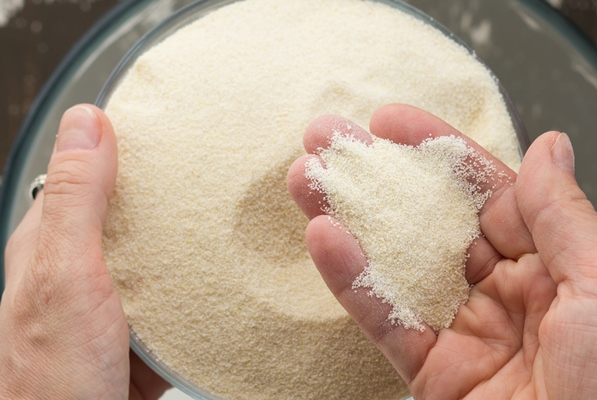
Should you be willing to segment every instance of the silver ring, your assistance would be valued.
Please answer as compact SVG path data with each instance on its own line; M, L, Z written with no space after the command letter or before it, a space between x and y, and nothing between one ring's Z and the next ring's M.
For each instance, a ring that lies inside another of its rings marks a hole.
M29 196L31 200L35 200L36 197L41 190L43 190L44 185L47 177L47 174L42 174L38 176L32 181L32 182L29 188Z

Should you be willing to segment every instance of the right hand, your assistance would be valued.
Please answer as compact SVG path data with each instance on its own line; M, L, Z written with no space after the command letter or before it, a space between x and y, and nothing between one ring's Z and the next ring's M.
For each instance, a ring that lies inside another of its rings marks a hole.
M567 135L556 132L548 132L535 141L525 156L518 176L468 138L467 142L509 175L510 181L494 177L493 196L486 202L479 215L483 234L470 249L466 277L472 288L468 302L460 307L452 326L436 334L429 327L423 332L405 329L387 322L388 306L362 288L354 290L351 285L367 264L357 241L336 221L325 216L321 208L322 194L311 191L304 173L306 157L316 157L317 149L328 145L333 129L347 125L338 123L339 117L326 116L312 123L305 134L305 149L311 154L296 161L289 172L288 187L296 202L311 220L306 233L307 243L313 259L328 287L365 333L385 355L409 386L416 399L509 399L513 398L574 399L597 399L597 213L575 181L572 147ZM430 135L463 135L437 117L410 106L390 105L382 108L372 117L370 128L376 136L411 145L417 145ZM350 131L367 140L367 131L354 129Z

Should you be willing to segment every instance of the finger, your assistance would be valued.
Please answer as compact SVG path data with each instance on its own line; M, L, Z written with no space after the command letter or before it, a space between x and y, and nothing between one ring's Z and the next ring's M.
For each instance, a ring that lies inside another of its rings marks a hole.
M49 163L47 177L44 187L44 195L41 236L45 239L55 237L57 233L63 236L62 239L73 240L78 246L84 238L94 245L101 242L101 232L107 209L108 201L114 188L117 164L116 141L111 124L103 112L92 105L80 105L67 110L61 122L56 144L56 149ZM92 231L91 236L86 233Z
M5 253L5 278L7 283L17 282L23 271L30 253L31 249L35 248L38 238L39 229L43 200L43 191L40 191L37 196L31 207L27 212L9 239L6 246Z
M287 177L287 187L289 192L297 204L309 219L325 213L327 203L325 199L325 195L320 191L313 188L313 183L306 177L306 163L314 159L321 163L324 163L317 155L321 149L329 147L332 138L334 134L349 135L366 143L372 143L372 136L364 129L345 118L334 115L324 115L314 120L307 128L304 137L304 147L309 154L296 160L290 168Z
M101 247L102 237L102 226L107 212L108 200L114 188L117 165L116 141L111 124L103 112L92 105L78 105L66 111L61 121L54 152L49 163L46 181L44 185L44 193L38 245L35 258L42 263L35 263L32 272L37 283L43 282L46 288L50 288L52 280L67 276L75 276L76 272L95 275L106 274L104 270L98 271L85 269L90 265L105 269L104 263L92 263L103 259Z
M358 140L368 144L372 143L372 138L369 132L346 118L334 115L324 115L314 120L307 128L303 138L305 150L311 154L317 154L321 149L329 147L333 135L337 133L345 136L350 135Z
M558 283L568 280L573 283L572 287L595 294L597 291L595 283L597 279L597 213L578 185L574 177L574 157L571 143L566 133L548 132L537 139L530 147L523 161L516 187L516 195L522 215L532 234L542 260L548 268L554 280Z
M485 203L479 213L481 229L486 238L499 253L508 258L517 259L522 255L535 250L532 237L518 209L513 184L516 180L516 174L500 161L491 155L471 139L463 135L444 121L433 115L413 106L393 104L380 108L373 116L370 123L371 133L379 137L388 139L396 142L415 146L425 139L432 137L453 135L457 137L462 137L480 155L493 162L496 167L496 172L488 177L488 182L483 186L487 189L491 189L492 195ZM486 265L490 260L480 260L480 264Z
M313 155L306 155L296 160L290 167L287 177L287 188L291 196L306 216L310 219L325 213L327 203L325 199L325 194L318 190L313 189L312 182L306 177L306 163L313 159L317 162L324 163L319 156Z
M369 290L364 288L353 289L352 284L365 268L367 261L356 239L336 220L328 216L318 216L309 223L306 233L307 244L313 260L328 287L370 340L380 349L408 384L421 368L428 353L435 343L436 335L428 326L423 333L413 329L407 330L387 319L392 307L375 297L369 295Z
M468 283L472 285L475 285L483 280L490 275L498 262L504 259L504 258L485 237L479 237L474 240L468 250L468 256L466 263L465 277Z

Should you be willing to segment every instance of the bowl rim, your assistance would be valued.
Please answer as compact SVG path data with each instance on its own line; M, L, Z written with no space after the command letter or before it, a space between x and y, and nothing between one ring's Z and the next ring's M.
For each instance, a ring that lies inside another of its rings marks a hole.
M11 232L7 222L12 212L19 171L30 149L32 136L37 134L35 127L39 120L47 111L48 105L54 100L56 91L60 91L77 61L85 58L88 48L104 33L112 29L122 15L126 15L130 11L159 0L126 0L119 3L95 23L89 31L74 45L48 79L30 107L20 127L4 167L3 179L0 184L0 221L4 221L0 225L0 297L4 289L4 263L5 247ZM597 47L579 28L575 26L562 14L543 0L510 0L529 8L561 33L561 37L597 70Z
M110 97L127 74L128 69L134 64L141 55L164 40L171 34L185 26L203 17L212 11L243 0L195 0L194 2L177 10L162 21L138 40L124 56L110 75L98 96L95 105L102 109L106 107ZM479 63L484 66L496 83L504 102L516 134L519 154L521 159L529 147L531 142L520 115L504 86L490 68L467 43L441 23L421 10L407 3L403 0L372 0L397 9L410 15L440 31L448 38L465 49ZM200 13L194 14L195 10Z
M52 73L35 98L28 110L18 131L7 158L0 181L0 234L0 298L5 286L4 274L5 248L11 234L10 227L4 222L10 219L16 186L20 176L20 171L32 144L32 133L38 133L35 128L42 115L56 97L56 93L62 89L71 75L72 69L79 66L79 60L84 58L96 41L112 31L117 24L125 17L150 4L156 0L124 0L116 5L95 23L73 46L67 53Z
M180 29L202 18L211 12L226 6L244 0L198 0L179 9L167 17L137 41L124 56L110 75L97 98L95 104L102 109L106 108L109 103L111 96L126 77L130 69L142 55ZM484 66L496 83L505 105L516 133L520 159L529 147L530 141L516 107L497 77L485 62L481 60L473 49L445 26L419 9L401 0L373 0L379 3L385 4L409 15L427 24L440 31L446 37L462 47L478 62ZM172 369L155 354L140 338L129 323L131 349L151 368L174 387L199 400L220 400L220 398L204 390Z
M3 168L2 180L0 184L0 221L8 221L13 210L15 187L20 176L18 172L30 150L32 132L37 134L35 127L40 119L47 113L48 106L55 97L55 92L61 88L68 77L73 64L80 59L84 59L87 50L102 33L110 30L114 24L120 21L120 17L132 9L145 6L159 0L124 0L118 4L97 21L83 37L77 41L53 72L37 95L21 124ZM597 71L597 45L583 32L554 7L544 0L508 0L528 8L560 33L562 39ZM8 225L0 224L0 295L3 291L5 286L4 275L4 261L5 247L11 232Z

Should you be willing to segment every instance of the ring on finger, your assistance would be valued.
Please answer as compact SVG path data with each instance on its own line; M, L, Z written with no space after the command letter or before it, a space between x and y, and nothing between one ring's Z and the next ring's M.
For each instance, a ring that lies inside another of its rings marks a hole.
M41 174L36 177L32 182L29 188L29 196L31 200L35 200L35 199L41 190L43 190L44 185L47 177L47 174Z

